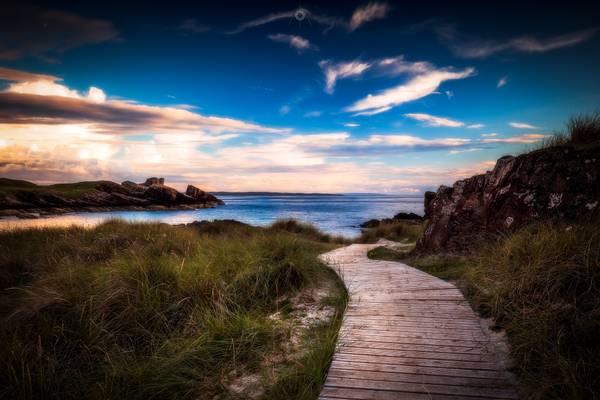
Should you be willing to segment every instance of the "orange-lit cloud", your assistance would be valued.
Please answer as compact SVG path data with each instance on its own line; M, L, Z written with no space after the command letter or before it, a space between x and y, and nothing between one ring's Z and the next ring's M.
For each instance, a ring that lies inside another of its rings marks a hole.
M0 69L0 80L12 81L6 89L0 93L0 124L56 124L87 123L94 124L95 130L117 134L184 132L208 133L241 132L282 133L289 131L285 129L267 127L252 123L231 118L201 115L190 110L186 107L146 105L134 102L107 98L106 94L99 88L91 86L86 93L81 93L60 83L59 78L47 75L42 75L7 69Z

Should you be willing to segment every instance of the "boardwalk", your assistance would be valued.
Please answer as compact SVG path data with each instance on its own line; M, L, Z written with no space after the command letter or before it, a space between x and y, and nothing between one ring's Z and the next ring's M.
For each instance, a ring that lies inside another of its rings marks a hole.
M506 370L507 365L498 349L498 341L492 339L458 289L452 284L398 262L368 260L366 253L377 245L351 245L326 254L321 257L338 271L352 296L343 323L337 348L320 399L376 399L380 400L403 399L517 399L512 376Z

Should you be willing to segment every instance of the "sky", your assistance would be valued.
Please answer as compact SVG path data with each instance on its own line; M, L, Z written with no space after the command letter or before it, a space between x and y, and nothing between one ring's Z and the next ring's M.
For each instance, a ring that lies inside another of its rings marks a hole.
M569 117L600 110L600 54L599 9L585 3L502 2L501 6L470 2L420 3L372 1L318 2L181 2L161 2L5 2L0 17L0 176L46 184L101 179L142 181L149 176L161 176L178 189L189 183L211 191L367 192L417 194L493 168L496 159L504 155L522 153L562 130Z

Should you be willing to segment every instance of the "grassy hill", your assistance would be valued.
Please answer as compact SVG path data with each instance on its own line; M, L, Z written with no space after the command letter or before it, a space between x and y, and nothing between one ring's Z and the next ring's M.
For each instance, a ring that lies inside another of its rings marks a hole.
M16 180L5 178L0 178L0 194L13 194L19 191L33 192L37 191L42 192L52 192L68 198L77 198L84 194L97 190L97 187L104 184L113 184L109 181L88 181L73 183L69 183L46 185L39 185L23 180Z

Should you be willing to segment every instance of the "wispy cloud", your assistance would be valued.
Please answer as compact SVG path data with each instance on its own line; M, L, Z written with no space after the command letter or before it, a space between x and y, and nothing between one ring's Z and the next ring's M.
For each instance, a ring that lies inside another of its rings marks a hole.
M484 137L494 137L499 135L496 133L482 133L481 136Z
M542 53L566 47L573 46L588 40L596 33L596 29L587 29L542 39L531 36L523 36L502 40L490 39L486 40L470 38L460 34L453 26L448 25L436 27L436 31L442 42L448 46L455 55L465 58L484 58L502 52Z
M448 154L453 155L465 153L479 151L483 150L483 148L479 148L473 147L474 148L470 148L462 150L450 150Z
M350 32L371 21L384 18L390 10L389 4L382 2L375 1L359 7L354 12L349 20L340 17L317 14L313 13L309 9L302 7L292 10L281 12L273 13L251 20L242 23L235 29L226 33L233 34L237 34L249 29L268 24L282 20L295 21L301 24L305 20L311 23L313 22L325 27L325 31L338 27Z
M480 123L475 123L477 124L471 124L467 126L466 127L466 128L471 129L479 129L485 127L485 125Z
M367 62L356 61L342 62L335 63L330 60L323 60L319 62L319 64L325 76L325 91L331 95L334 91L337 80L352 77L360 77L365 71L371 67L371 64Z
M520 122L509 122L509 125L514 128L523 129L540 129L540 127L532 125L532 124Z
M367 60L359 60L335 62L331 60L322 60L319 64L324 73L326 82L325 91L331 94L337 80L350 77L359 77L371 70L375 76L388 76L393 77L401 75L413 76L426 73L435 70L435 66L430 63L422 61L413 62L407 61L403 55L398 56Z
M318 50L318 48L312 44L311 44L309 40L297 35L290 35L284 34L278 33L280 34L273 34L268 36L269 39L278 42L287 44L291 47L296 49L300 53L304 51L311 50Z
M435 127L461 127L465 125L463 122L450 119L449 118L439 117L423 113L408 113L403 116L423 122L426 126Z
M403 84L384 90L379 93L374 95L370 94L366 97L345 108L345 111L363 115L372 115L387 111L393 107L422 98L436 92L441 84L446 81L466 78L472 76L475 72L474 68L468 68L456 71L449 69L442 69L432 70L416 76Z
M482 139L481 141L484 143L498 143L521 144L530 144L538 142L549 136L550 135L538 134L525 134L527 135L522 135L504 138L498 138L498 137Z
M315 14L305 8L299 8L287 11L269 14L240 24L237 28L227 33L232 34L237 34L249 29L285 19L291 21L295 20L301 23L304 19L325 26L327 31L338 25L346 26L345 21L341 18Z
M504 76L500 78L497 83L497 88L500 88L504 86L508 83L508 77L506 76Z
M389 5L387 3L377 2L371 2L366 5L356 9L353 14L348 25L348 29L351 31L355 30L366 23L374 20L381 19L385 18L390 9Z
M343 124L343 126L351 128L355 128L360 126L360 124L351 122Z

